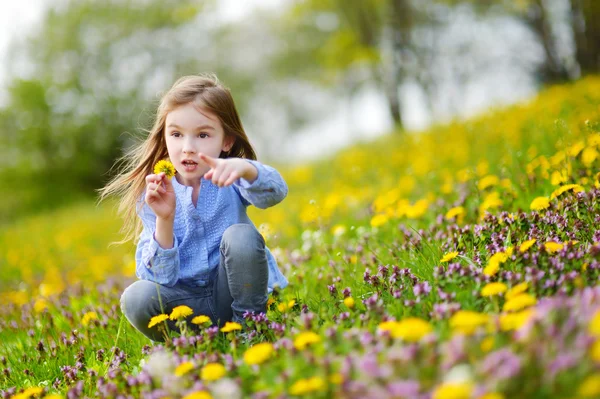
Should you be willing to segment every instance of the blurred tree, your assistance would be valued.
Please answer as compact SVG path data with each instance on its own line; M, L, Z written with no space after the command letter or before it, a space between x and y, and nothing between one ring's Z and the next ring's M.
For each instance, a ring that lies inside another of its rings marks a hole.
M42 208L65 200L64 196L72 196L79 192L93 193L107 178L104 174L132 141L123 132L141 125L148 126L149 113L145 114L141 123L138 117L156 90L156 81L172 80L178 59L176 49L171 46L170 33L194 19L198 15L199 3L193 0L135 0L121 1L71 0L48 11L37 32L17 49L13 48L8 68L14 78L8 89L8 105L0 111L0 146L2 153L0 168L13 188L13 199L4 199L2 205L9 201L14 205ZM6 219L11 215L5 214L0 219Z
M596 0L570 0L572 15L572 26L574 35L576 50L576 58L580 68L582 75L600 72L600 1Z

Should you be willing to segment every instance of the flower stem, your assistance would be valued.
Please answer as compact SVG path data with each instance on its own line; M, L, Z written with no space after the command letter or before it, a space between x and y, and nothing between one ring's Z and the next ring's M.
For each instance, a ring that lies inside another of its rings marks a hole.
M162 180L153 191L154 192L156 192L158 188L159 188L162 183Z

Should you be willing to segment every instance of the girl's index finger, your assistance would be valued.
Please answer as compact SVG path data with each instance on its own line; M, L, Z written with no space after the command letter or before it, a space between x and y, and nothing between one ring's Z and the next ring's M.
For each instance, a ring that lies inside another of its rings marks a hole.
M209 156L201 153L202 154L199 154L201 160L205 162L206 164L212 168L216 167L217 166L217 162L216 159Z

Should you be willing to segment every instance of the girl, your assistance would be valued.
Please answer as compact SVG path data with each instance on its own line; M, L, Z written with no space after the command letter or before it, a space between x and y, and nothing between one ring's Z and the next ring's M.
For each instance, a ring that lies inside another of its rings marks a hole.
M223 325L227 321L243 322L244 311L265 312L268 293L276 286L284 288L287 284L263 238L246 214L246 208L251 204L260 208L267 208L281 202L287 194L287 185L276 170L259 162L244 130L229 90L222 85L214 75L181 77L163 97L158 108L155 123L146 140L122 158L126 163L125 171L100 190L100 200L111 194L123 195L118 211L124 217L125 242L139 236L135 257L138 280L125 290L121 298L121 309L131 324L150 339L161 342L164 338L156 327L147 327L151 318L159 314L169 314L175 306L186 305L193 309L195 315L208 315L215 324ZM153 174L154 164L168 157L178 173L170 180L164 172Z

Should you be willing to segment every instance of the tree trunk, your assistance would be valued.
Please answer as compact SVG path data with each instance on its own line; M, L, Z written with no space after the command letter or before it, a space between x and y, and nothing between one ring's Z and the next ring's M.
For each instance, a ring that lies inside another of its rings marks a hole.
M572 21L576 50L576 59L580 67L581 75L600 72L600 1L596 0L571 0Z
M533 8L525 17L527 23L533 31L542 45L544 50L545 57L545 61L540 71L542 81L548 83L563 82L571 79L564 61L560 59L552 32L551 23L549 19L548 11L544 4L544 0L534 0L533 4Z

